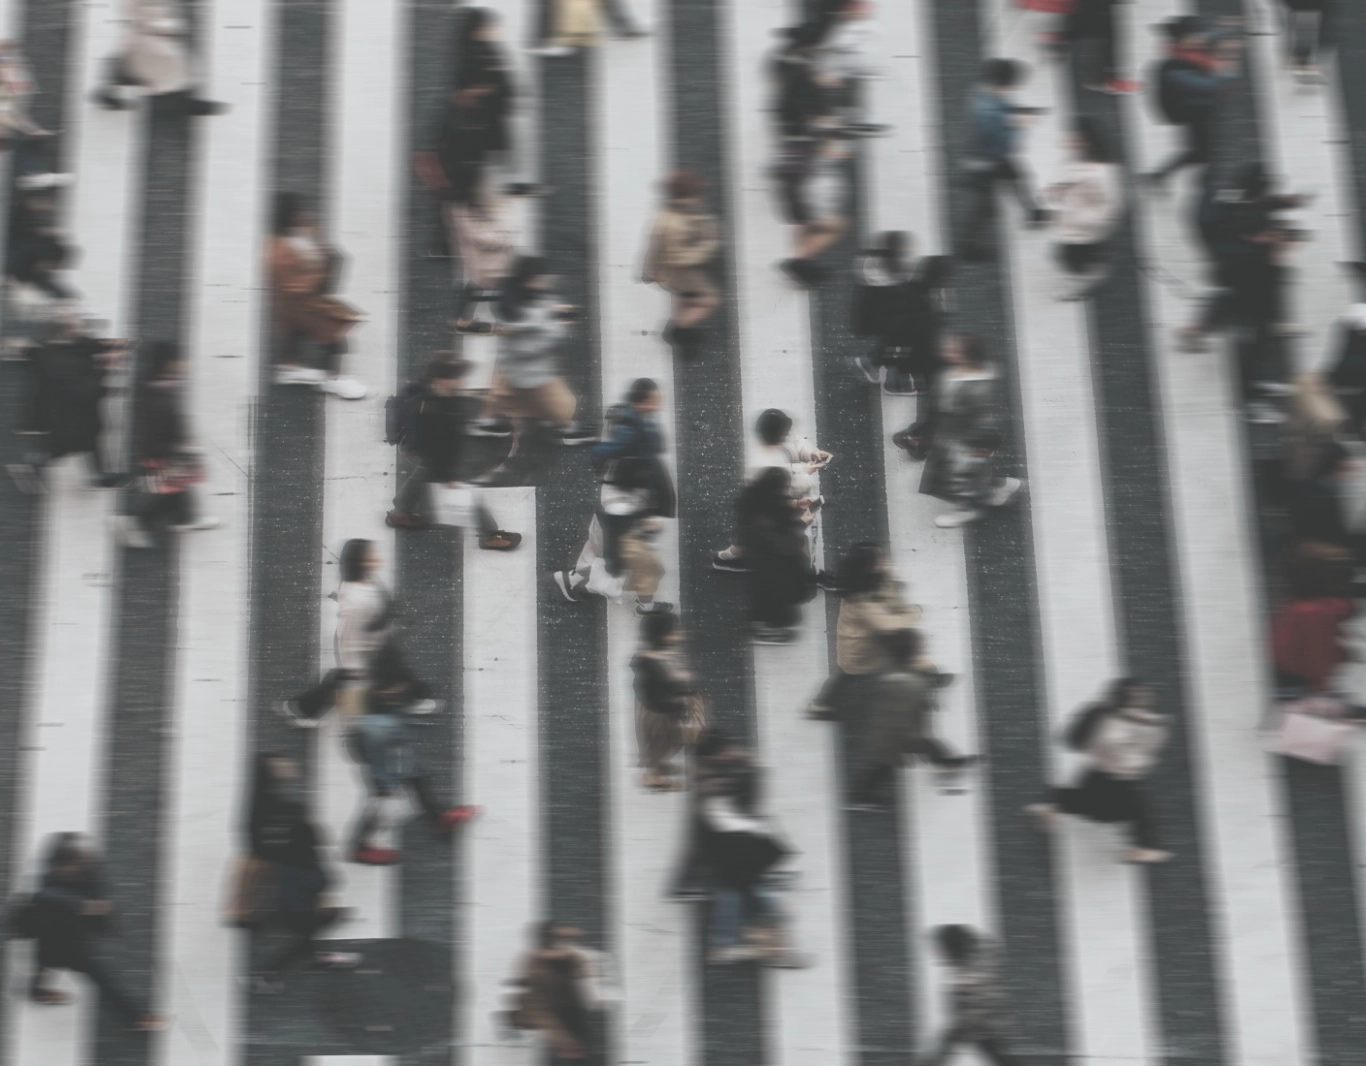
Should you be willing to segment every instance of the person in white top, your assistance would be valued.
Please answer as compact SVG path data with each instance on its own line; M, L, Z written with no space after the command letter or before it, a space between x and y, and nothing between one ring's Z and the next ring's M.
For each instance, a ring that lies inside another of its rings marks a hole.
M1051 211L1051 228L1063 277L1058 297L1064 300L1082 299L1094 290L1108 274L1106 245L1120 219L1123 205L1123 188L1118 166L1114 162L1108 145L1093 118L1079 117L1067 139L1072 158L1066 165L1059 180L1046 190L1045 196Z
M192 31L179 0L124 0L123 13L126 30L117 53L110 61L109 82L94 92L95 101L110 110L126 110L133 105L133 92L136 88L148 95L170 97L179 103L186 115L194 117L220 114L227 110L227 105L202 99L196 95L197 73L192 52Z
M827 271L818 261L819 257L841 238L848 227L848 187L847 164L850 154L847 133L831 128L813 144L795 144L782 167L781 193L786 219L792 226L793 256L777 266L800 287L811 288L826 277Z

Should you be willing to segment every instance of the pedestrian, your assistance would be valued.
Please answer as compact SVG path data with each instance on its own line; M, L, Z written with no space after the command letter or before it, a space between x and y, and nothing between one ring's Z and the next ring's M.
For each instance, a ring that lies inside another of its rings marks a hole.
M386 524L392 528L423 529L432 525L432 492L437 485L450 489L467 488L464 454L467 431L467 399L460 393L469 365L451 353L438 352L433 355L423 379L421 392L412 400L414 407L408 434L401 444L404 454L417 461L394 497L394 507L386 516ZM476 497L474 512L477 523L479 547L484 550L511 551L521 544L522 534L502 530L482 500Z
M670 318L663 331L663 338L681 358L694 358L699 354L704 336L703 326L721 304L721 295L712 277L713 266L721 246L719 222L704 203L705 181L693 171L679 169L673 172L663 184L664 198L654 218L642 275L644 283L658 285L671 295Z
M1311 84L1321 81L1322 76L1319 59L1323 45L1325 17L1329 6L1327 0L1283 0L1285 8L1286 57L1294 77L1303 84Z
M425 696L425 686L417 683L393 644L382 646L371 667L371 683L367 693L365 713L355 720L347 740L364 773L366 792L347 853L352 862L367 865L394 865L402 860L402 851L396 846L385 847L375 842L381 832L395 841L405 819L406 795L412 796L435 835L444 836L476 817L479 808L471 805L443 806L437 800L428 781L419 768L417 752L407 725L408 708Z
M285 943L269 954L261 966L252 973L247 986L256 995L274 995L284 991L283 976L289 967L308 955L316 968L332 971L353 970L363 959L358 953L326 950L319 947L319 935L347 919L349 912L331 901L329 894L333 879L323 863L323 839L300 802L292 801L283 808L280 824L281 843L277 853L277 900L279 915L286 932Z
M915 421L892 435L892 442L914 459L923 461L929 454L938 424L938 399L941 391L939 382L944 363L942 356L950 297L948 286L952 275L952 259L946 256L925 256L917 265L911 291L913 328L911 334L910 357L907 366L917 398Z
M780 188L785 220L790 226L793 255L777 265L798 287L811 288L823 280L829 271L818 261L821 255L841 238L848 228L848 161L851 155L846 135L838 130L825 130L813 140L792 140L780 168Z
M276 195L267 263L270 281L272 333L275 350L275 383L308 385L350 401L363 398L369 390L361 383L341 373L341 358L347 352L346 336L363 317L358 311L333 295L339 279L342 255L323 238L317 220L300 195L283 190ZM316 345L320 350L319 366L301 346Z
M911 263L912 243L910 236L903 231L887 231L879 234L863 252L856 265L854 293L851 303L851 326L854 333L872 339L868 354L854 357L855 366L869 384L881 384L889 395L912 395L917 390L914 369L914 351L917 305L914 268Z
M46 339L29 354L30 397L21 432L28 438L23 461L6 467L19 490L32 494L46 491L45 474L50 462L72 455L84 455L89 463L91 487L114 487L122 482L102 458L104 426L102 404L109 390L108 379L113 368L124 358L129 342L92 337L86 323L69 301L54 308L51 321L38 335Z
M1337 324L1335 345L1328 379L1337 398L1345 406L1353 433L1359 437L1366 429L1366 262L1353 262L1345 264L1359 288L1357 296L1340 317Z
M1308 540L1295 543L1287 553L1283 595L1279 597L1270 622L1271 655L1278 691L1288 698L1332 693L1339 669L1351 658L1344 626L1356 613L1356 603L1352 595L1354 563L1350 553L1342 545Z
M1166 179L1186 166L1205 167L1213 157L1219 101L1225 90L1238 75L1241 38L1231 33L1210 34L1197 16L1180 16L1165 23L1162 28L1166 39L1166 58L1159 64L1149 82L1154 94L1156 109L1161 119L1182 129L1186 145L1165 164L1144 177L1156 192L1164 192Z
M1002 475L998 469L1003 436L1004 417L998 372L992 364L980 339L971 333L947 336L943 350L945 368L940 378L936 402L940 421L922 477L920 491L952 502L955 509L934 519L940 528L955 528L980 519L988 510L1004 506L1023 487L1020 479Z
M999 975L998 948L992 940L968 926L955 924L936 927L932 935L940 959L947 969L948 1012L949 1022L936 1050L920 1060L921 1066L941 1066L951 1058L959 1045L972 1044L994 1066L1010 1066L1017 1061L1007 1050L1004 1034L1006 1027L1006 1002Z
M1127 825L1131 843L1125 854L1126 861L1146 864L1166 862L1173 856L1160 848L1154 812L1143 783L1156 764L1159 753L1169 737L1167 719L1155 709L1153 693L1147 684L1133 677L1114 681L1101 699L1078 712L1064 737L1069 748L1085 755L1086 765L1077 785L1051 788L1047 802L1030 805L1027 809L1042 830L1052 830L1063 813L1101 822Z
M520 434L518 424L528 422L550 426L564 445L590 444L595 435L573 420L578 402L559 373L558 348L567 335L570 323L577 320L578 308L555 300L555 279L544 260L536 255L519 257L506 282L498 306L498 322L492 331L498 336L498 351L491 388L479 422L470 430L474 436L513 437L513 454Z
M5 359L24 359L58 331L58 320L69 315L79 316L79 296L63 276L71 261L72 250L50 219L55 203L48 192L28 193L16 189L15 202L12 206L6 266L5 320L3 324Z
M874 136L886 132L886 126L865 121L865 85L880 75L867 58L873 33L873 4L868 0L840 0L826 6L815 21L819 33L818 46L814 56L816 70L825 85L841 130L850 136Z
M552 58L571 55L577 47L590 46L598 42L604 21L611 24L613 36L620 39L637 39L649 35L629 14L625 0L538 0L538 18L532 20L532 54Z
M129 1028L143 1033L164 1030L167 1019L135 1001L109 971L96 949L98 941L110 932L116 909L107 894L96 854L81 833L56 833L48 842L40 885L26 906L26 927L36 941L33 973L29 985L29 997L41 1006L60 1006L73 1002L70 994L50 986L51 971L64 970L84 974Z
M721 965L757 960L770 967L805 968L812 962L792 948L791 919L778 894L774 873L790 853L771 821L761 811L762 771L752 764L727 778L726 787L701 801L701 815L707 827L708 866L712 876L712 895L708 926L708 962Z
M337 705L347 717L356 717L364 710L366 694L371 684L371 667L385 646L395 641L394 630L396 611L391 594L378 579L381 560L375 545L369 540L354 538L344 544L338 562L340 581L336 595L337 623L335 642L336 666L317 684L298 697L282 701L275 706L278 714L296 728L316 728L322 716ZM432 714L439 708L436 701L423 695L410 706L411 713Z
M974 758L956 754L933 736L933 714L936 708L935 693L945 680L923 656L923 641L918 629L903 628L888 632L881 637L890 666L870 688L862 690L868 699L863 746L863 770L851 792L850 810L881 812L890 809L893 798L891 790L897 771L907 756L922 758L938 770L941 781L947 788Z
M179 0L124 0L125 32L118 52L109 60L107 82L94 93L94 100L109 110L124 110L132 107L134 90L139 90L149 96L166 100L182 114L193 117L218 115L227 111L227 105L207 100L198 95L199 77L192 51L192 31Z
M226 921L230 926L248 930L255 928L263 918L268 890L274 885L276 868L287 840L299 776L298 766L292 759L272 752L260 752L254 758L247 814L243 826L243 851L233 866L226 910Z
M831 78L818 67L817 54L825 32L821 25L804 22L778 31L782 40L769 63L769 73L774 92L770 111L774 119L780 160L797 147L793 142L811 141L821 129L833 126L836 120L830 96Z
M1088 89L1113 95L1126 95L1139 91L1142 87L1141 83L1122 77L1120 62L1121 43L1118 32L1121 21L1114 8L1124 0L1076 0L1068 19L1066 33L1074 48L1083 41L1093 42L1098 53L1096 62L1091 68L1095 73L1083 78L1083 84Z
M697 689L694 677L685 660L677 615L670 612L653 612L642 619L640 630L641 644L631 663L634 678L635 716L639 763L643 773L643 787L653 791L676 791L684 784L672 760L680 753L689 753L707 725L709 716L705 698Z
M815 596L816 585L809 554L807 523L797 501L791 496L792 474L783 467L769 467L743 489L736 503L740 546L748 579L749 615L756 642L764 644L786 644L793 639L801 605Z
M496 168L502 179L501 183L490 179L493 186L509 196L535 195L542 190L519 170L527 151L515 143L513 124L519 93L512 62L502 40L502 23L498 12L491 7L467 6L459 22L454 60L455 80L454 89L458 92L474 88L489 87L477 95L481 116L477 125L484 135L478 147L478 165Z
M595 1044L593 1014L607 1005L606 986L611 980L606 956L582 945L583 931L565 923L550 920L536 924L532 930L532 949L520 960L512 983L517 989L515 1005L505 1018L508 1029L538 1032L549 1045L551 1063L578 1062L587 1058Z
M604 415L604 430L600 440L591 446L590 459L600 478L609 476L612 464L617 460L631 458L642 461L647 467L652 497L650 511L656 518L676 518L676 491L671 474L663 459L666 446L659 415L664 403L659 385L651 378L637 378L630 384L625 396L625 402L612 405Z
M676 902L699 902L709 898L713 878L708 862L710 851L707 841L709 830L700 809L704 800L727 791L734 776L747 771L752 762L751 752L721 727L710 725L703 730L691 752L685 842L682 856L669 880L665 895Z
M135 407L133 453L139 477L138 492L132 501L132 514L117 516L116 526L123 544L131 548L151 548L159 528L164 524L177 533L211 530L220 526L218 517L202 513L194 487L205 479L202 450L191 435L184 406L184 386L189 368L177 345L171 342L156 342L149 345L146 358L150 367L139 389Z
M852 547L841 562L837 582L840 599L836 637L836 669L807 707L807 717L822 720L838 719L851 699L851 690L863 688L891 670L895 665L885 638L892 633L914 629L920 618L920 608L908 602L903 582L897 577L882 549L872 542L859 542Z
M964 166L971 185L971 204L962 246L965 257L983 259L988 253L988 229L996 216L997 184L1008 184L1021 204L1027 225L1036 228L1046 223L1047 214L1034 197L1027 172L1018 156L1022 129L1040 109L1019 106L1014 101L1014 96L1029 74L1024 64L1008 59L987 59L969 101L969 139Z
M1095 120L1088 116L1078 118L1067 140L1071 156L1057 182L1047 189L1045 195L1050 207L1050 225L1063 278L1058 297L1063 300L1081 299L1092 293L1108 274L1108 241L1119 221L1123 205L1123 189L1120 171Z

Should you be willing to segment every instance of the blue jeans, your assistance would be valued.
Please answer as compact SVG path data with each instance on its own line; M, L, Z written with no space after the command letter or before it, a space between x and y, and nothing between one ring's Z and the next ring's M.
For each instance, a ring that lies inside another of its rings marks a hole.
M716 887L713 891L710 927L710 945L717 950L740 945L746 907L752 912L753 924L764 925L779 925L782 920L782 912L772 888L761 882L748 890Z

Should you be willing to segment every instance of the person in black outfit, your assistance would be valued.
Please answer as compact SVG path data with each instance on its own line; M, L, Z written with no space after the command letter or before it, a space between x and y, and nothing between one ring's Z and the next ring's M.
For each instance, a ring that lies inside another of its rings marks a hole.
M770 63L770 74L774 87L773 103L771 107L780 141L812 138L815 129L832 121L833 110L828 91L816 67L816 54L824 35L821 26L804 23L780 31L783 40Z
M1066 33L1074 46L1081 41L1097 42L1098 56L1094 74L1083 81L1087 89L1116 95L1134 93L1140 86L1121 77L1118 58L1120 47L1115 7L1122 0L1078 0L1068 19Z
M433 484L455 485L464 479L463 458L468 422L465 399L461 394L461 386L469 365L439 352L428 367L422 392L416 402L417 406L411 438L402 443L405 454L418 461L394 498L394 508L386 515L386 524L392 528L421 529L430 525L431 488ZM485 505L481 501L477 506L479 545L484 550L511 551L521 543L521 534L501 530Z
M476 147L480 165L497 164L506 172L514 171L518 154L513 135L512 122L518 95L511 62L501 40L499 14L491 8L474 6L466 9L459 23L455 48L455 78L453 89L457 92L480 88L477 98L480 114L475 125L482 135ZM538 186L525 181L509 181L502 186L506 195L533 195L540 191Z
M23 431L31 438L24 461L7 468L20 490L32 493L44 491L43 473L50 461L77 453L88 457L94 487L113 487L121 480L107 471L99 450L103 427L101 405L107 392L106 375L126 350L127 341L96 339L87 333L83 319L71 308L60 311L50 330L49 339L31 354L29 365L31 397Z
M799 618L799 605L809 600L816 590L809 557L806 529L798 504L791 496L791 472L783 467L768 467L743 489L736 505L741 548L747 567L750 618L755 628L755 639L761 643L788 643Z
M1343 264L1353 275L1361 290L1357 300L1353 302L1339 319L1336 352L1328 380L1347 412L1353 432L1359 435L1366 431L1366 261Z
M1323 44L1325 18L1328 12L1328 0L1283 0L1285 8L1286 55L1295 76L1305 82L1319 80L1321 73L1318 64L1319 54Z
M94 952L95 941L107 931L115 908L105 892L96 858L79 833L59 833L50 840L41 885L32 898L30 922L36 943L35 969L30 984L30 997L38 1004L52 1006L70 1003L70 995L48 986L49 971L61 969L82 973L99 989L101 996L134 1030L155 1031L165 1028L165 1019L137 1004L118 984Z
M1167 57L1158 65L1151 83L1161 118L1184 129L1185 147L1163 166L1144 177L1157 192L1163 191L1167 178L1186 166L1202 167L1211 162L1217 125L1217 108L1224 89L1237 76L1241 39L1230 33L1209 34L1200 19L1194 16L1182 16L1169 21L1161 27L1167 38Z
M274 869L284 844L293 802L293 787L299 772L293 760L272 752L260 752L255 757L248 805L242 827L243 858L236 867L227 918L230 925L244 929L254 928L257 923L266 884L273 879Z

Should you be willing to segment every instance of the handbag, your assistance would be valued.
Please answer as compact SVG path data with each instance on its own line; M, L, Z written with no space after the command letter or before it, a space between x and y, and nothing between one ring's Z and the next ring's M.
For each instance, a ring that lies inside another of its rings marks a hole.
M684 747L689 750L694 747L710 723L709 708L705 697L698 693L692 693L685 697L687 705L680 724L680 738Z
M1330 696L1310 696L1282 705L1280 721L1268 739L1267 748L1271 753L1324 765L1337 765L1353 739L1356 723L1347 716L1347 709L1340 699Z

